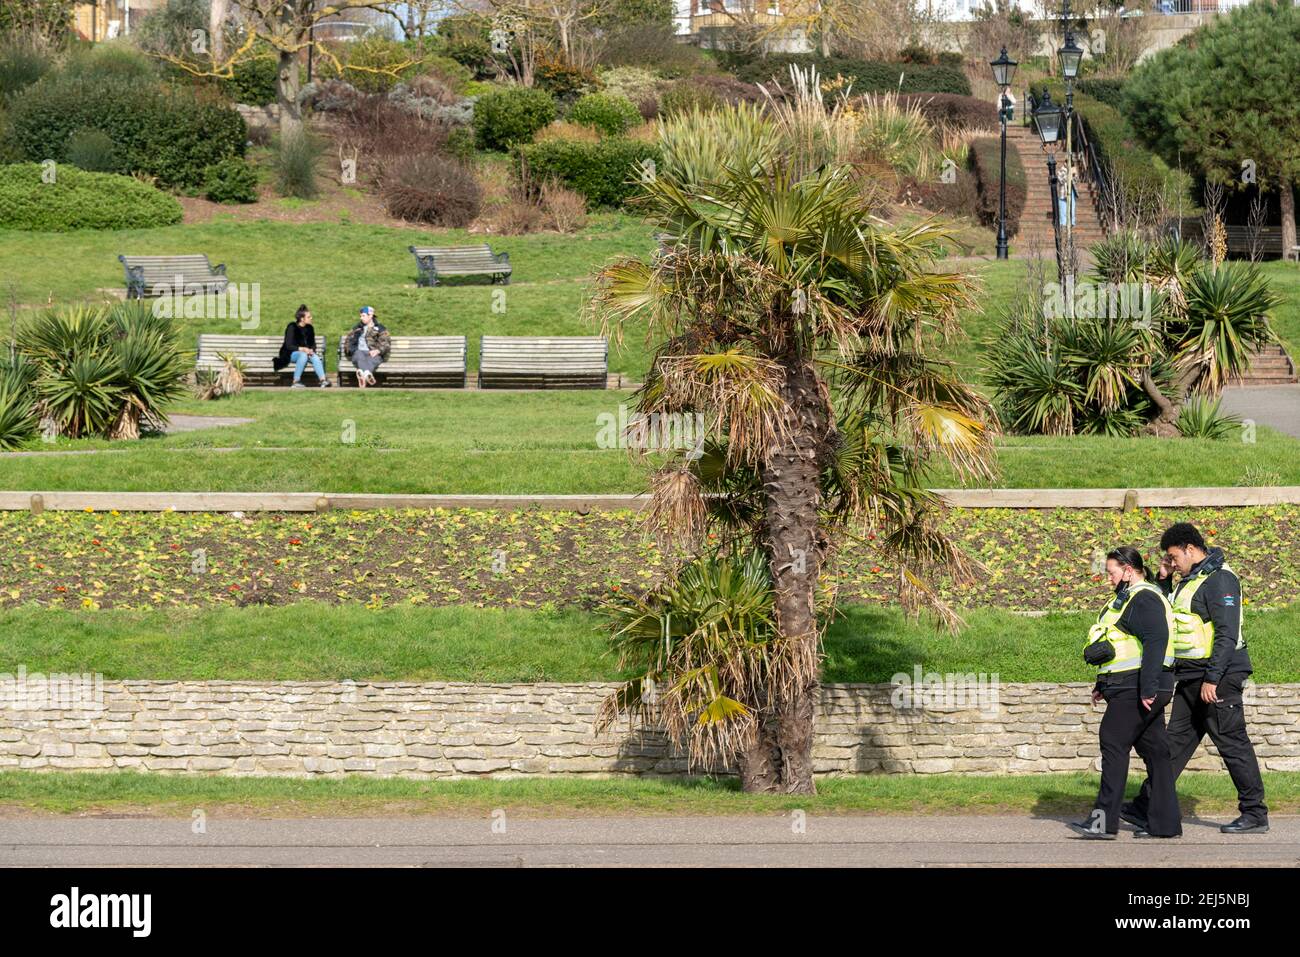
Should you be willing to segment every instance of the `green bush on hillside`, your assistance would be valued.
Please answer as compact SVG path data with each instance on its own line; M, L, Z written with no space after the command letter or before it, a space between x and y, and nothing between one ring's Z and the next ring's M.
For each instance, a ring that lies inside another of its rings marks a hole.
M495 90L479 97L474 106L474 123L477 146L481 149L505 151L516 143L528 141L539 130L553 121L556 115L556 103L548 93L539 89L516 86Z
M623 134L632 127L640 124L642 118L637 106L624 96L610 93L592 93L580 97L569 112L567 119L571 122L596 129L605 134L615 136Z
M663 162L657 145L619 138L610 138L595 142L581 142L555 139L521 146L516 154L516 167L526 165L530 177L537 181L557 179L584 196L592 207L621 205L638 192L646 161Z
M256 172L243 158L231 156L210 166L205 173L204 191L206 198L214 202L226 204L238 203L243 204L256 202L258 197Z
M63 75L44 78L14 98L10 115L11 135L29 161L68 160L69 140L78 129L98 129L108 136L120 151L120 170L147 173L164 186L200 186L208 167L229 155L242 155L248 133L242 117L231 106L202 91L119 78L111 79Z
M82 229L113 229L146 228L176 224L182 220L182 209L176 199L134 178L115 174L86 172L69 165L54 167L54 183L43 182L44 168L41 164L28 163L0 167L0 228L42 231L66 231Z

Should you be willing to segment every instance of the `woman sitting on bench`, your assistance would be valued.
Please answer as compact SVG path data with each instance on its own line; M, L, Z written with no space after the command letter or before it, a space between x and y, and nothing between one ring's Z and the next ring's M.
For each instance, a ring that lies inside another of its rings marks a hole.
M345 354L350 355L356 368L358 388L363 388L376 384L374 372L382 362L388 358L391 348L391 338L386 328L375 319L375 311L373 307L367 306L361 309L359 321L347 336L345 347Z
M303 303L296 312L295 319L286 326L284 340L278 356L273 359L272 365L277 372L292 364L294 367L292 388L305 388L300 379L309 360L323 389L331 385L326 375L323 362L316 350L316 340L310 309Z

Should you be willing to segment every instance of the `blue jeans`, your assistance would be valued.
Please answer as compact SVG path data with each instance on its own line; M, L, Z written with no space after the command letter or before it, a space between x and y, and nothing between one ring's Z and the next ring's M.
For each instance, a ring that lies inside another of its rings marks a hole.
M294 351L290 358L294 365L293 381L298 382L301 378L309 359L317 376L321 381L325 380L325 372L323 362L317 353L309 355L300 351Z

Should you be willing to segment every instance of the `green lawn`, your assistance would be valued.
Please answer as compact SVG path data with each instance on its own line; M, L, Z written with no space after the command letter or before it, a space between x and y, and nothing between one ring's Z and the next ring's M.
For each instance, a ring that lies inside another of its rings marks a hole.
M107 679L310 681L333 680L383 681L556 682L615 681L625 677L608 649L606 619L595 613L572 610L527 611L464 607L368 609L358 604L331 605L304 601L288 606L87 612L28 607L0 611L0 671L12 674L21 663L31 673L101 673ZM1090 681L1095 673L1082 663L1080 652L1091 615L1066 612L1031 618L989 608L965 611L966 625L957 636L937 630L926 620L911 622L893 608L850 605L830 628L825 640L825 682L889 682L896 673L912 674L918 664L925 673L997 674L1003 682ZM1300 606L1299 602L1277 611L1251 614L1248 633L1257 682L1300 682Z
M582 315L592 275L604 263L621 254L645 255L654 249L651 228L637 217L601 213L579 235L540 234L511 237L488 237L457 230L436 231L338 223L237 222L229 220L135 231L84 231L60 234L0 230L0 296L29 305L97 298L96 289L124 287L125 281L118 254L206 253L213 263L225 263L232 283L259 283L260 325L255 330L241 329L239 318L185 320L183 327L192 336L201 331L279 336L301 302L312 307L317 331L335 337L351 328L361 305L372 305L393 334L468 336L470 368L476 368L479 335L595 335L600 330ZM407 246L473 244L488 240L495 251L509 251L514 272L509 287L494 286L482 281L460 281L433 289L416 287L417 268ZM641 330L632 330L623 349L610 348L610 370L640 377L650 361Z
M620 404L633 405L632 393L617 391L531 392L366 391L342 390L258 390L215 402L182 401L173 412L253 418L252 424L118 443L95 440L30 443L38 455L1 458L0 486L8 489L154 491L304 491L394 493L561 493L640 492L646 489L645 468L622 450L599 448L600 415L618 417ZM1281 484L1300 484L1300 441L1260 426L1255 442L1070 437L1007 437L999 441L997 487L1065 487L1230 486L1239 483L1250 465L1276 472ZM952 487L958 479L939 469L930 480L934 487ZM90 449L103 450L93 455L45 454Z
M409 815L486 816L500 808L523 818L583 814L656 815L768 814L798 809L812 814L917 813L1012 813L1056 815L1082 813L1095 801L1098 776L1093 773L985 776L947 774L820 777L817 795L747 795L732 778L553 777L523 780L432 781L354 777L336 779L250 778L120 772L111 773L0 771L0 809L68 814L133 812L187 818L196 806L227 816L263 817ZM1237 795L1227 774L1187 772L1178 781L1179 800L1187 817L1233 815ZM1263 772L1271 812L1285 814L1300 811L1300 772ZM1132 797L1142 778L1132 775L1127 788Z

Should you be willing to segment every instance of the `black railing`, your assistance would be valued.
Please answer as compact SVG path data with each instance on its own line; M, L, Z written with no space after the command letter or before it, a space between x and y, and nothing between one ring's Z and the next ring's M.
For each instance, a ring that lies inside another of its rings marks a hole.
M1071 114L1074 127L1073 131L1076 156L1076 170L1091 187L1093 205L1103 234L1108 234L1118 227L1119 208L1112 181L1092 142L1087 136L1086 127L1078 111Z

